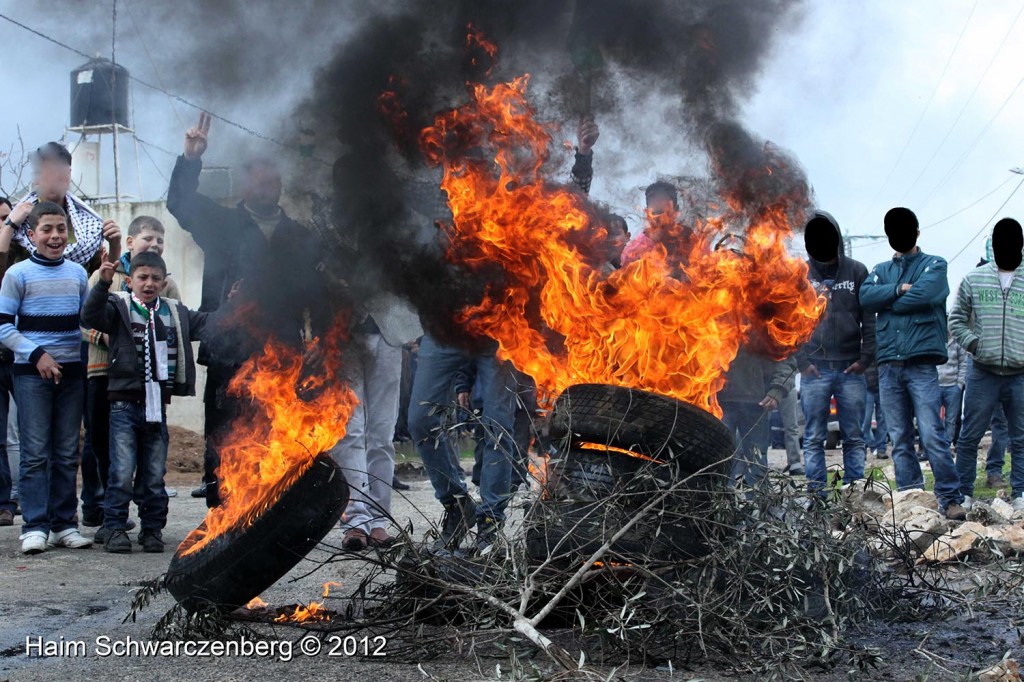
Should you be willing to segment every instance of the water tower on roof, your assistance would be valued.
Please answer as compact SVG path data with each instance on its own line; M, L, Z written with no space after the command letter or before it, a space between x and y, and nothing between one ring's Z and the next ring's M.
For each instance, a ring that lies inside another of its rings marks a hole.
M73 160L73 179L81 194L92 199L121 199L120 180L119 137L126 134L134 138L134 130L130 127L129 112L129 72L122 66L99 56L71 71L70 79L70 124L67 130L79 134L79 141L71 144ZM100 154L103 143L108 136L112 143L115 193L112 197L101 196L100 173Z

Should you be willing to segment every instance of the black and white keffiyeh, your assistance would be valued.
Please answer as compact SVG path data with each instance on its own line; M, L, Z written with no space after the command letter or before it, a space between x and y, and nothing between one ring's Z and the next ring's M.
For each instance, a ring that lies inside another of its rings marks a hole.
M103 219L81 200L70 193L66 193L66 204L75 241L69 244L64 254L64 258L84 266L92 259L103 245ZM27 224L20 227L15 236L16 241L30 253L35 253L35 248L27 236ZM36 205L40 200L36 192L32 192L23 199Z

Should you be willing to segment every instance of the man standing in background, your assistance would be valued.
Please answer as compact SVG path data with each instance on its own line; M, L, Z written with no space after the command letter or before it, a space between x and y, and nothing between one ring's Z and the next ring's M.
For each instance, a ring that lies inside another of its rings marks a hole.
M934 492L947 518L958 521L966 518L959 478L939 411L941 401L936 366L947 361L946 341L948 337L945 305L949 292L946 260L923 253L917 245L919 225L916 215L907 208L896 207L885 214L884 227L890 245L896 253L892 260L876 265L860 288L860 302L866 311L877 313L877 357L882 408L893 439L893 458L898 490L924 488L923 473L914 452L914 421L916 417L924 449L935 477Z

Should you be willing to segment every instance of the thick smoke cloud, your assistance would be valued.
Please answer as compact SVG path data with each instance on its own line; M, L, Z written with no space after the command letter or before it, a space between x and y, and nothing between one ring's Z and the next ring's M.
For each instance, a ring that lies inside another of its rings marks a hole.
M334 223L345 239L358 244L361 258L340 264L369 291L383 285L409 298L420 311L430 331L451 342L463 336L452 322L457 310L478 299L486 283L500 282L501 272L459 269L445 261L431 221L446 217L437 186L439 178L423 167L416 145L416 133L431 122L433 114L462 100L466 81L491 82L529 72L541 83L538 106L546 117L565 121L589 114L602 121L628 114L634 94L654 94L673 105L674 114L665 121L666 137L687 138L705 154L718 194L750 216L782 194L796 194L796 206L807 203L809 190L799 166L779 149L767 145L742 127L738 114L780 29L796 20L795 1L678 3L658 0L600 0L588 3L484 0L423 3L398 14L368 20L317 77L318 87L299 108L318 140L317 150L337 149L333 177ZM498 67L488 76L486 55L466 53L466 32L470 24L499 45ZM394 92L404 114L397 124L382 113L379 97L385 91Z

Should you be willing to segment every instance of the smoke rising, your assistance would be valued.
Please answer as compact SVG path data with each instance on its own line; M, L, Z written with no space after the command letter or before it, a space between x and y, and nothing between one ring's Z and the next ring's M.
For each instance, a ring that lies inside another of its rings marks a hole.
M778 202L784 194L795 223L809 202L809 187L797 162L745 129L737 117L780 30L795 23L798 1L789 0L760 3L703 1L683 4L658 0L628 0L567 3L452 0L409 7L403 12L369 20L317 76L318 87L299 108L318 137L317 149L337 149L333 176L334 224L359 246L360 259L340 267L355 267L369 288L385 286L413 301L431 332L451 342L464 336L453 322L458 310L477 301L487 285L500 288L502 272L462 269L446 262L432 222L447 217L434 174L423 166L416 144L417 132L431 123L434 113L464 100L466 81L492 82L530 72L538 108L545 118L574 124L582 114L593 116L600 122L640 120L645 112L634 111L636 99L655 98L665 103L664 135L701 151L717 194L748 219ZM489 59L467 48L467 29L471 24L498 45L498 64L488 77ZM402 117L384 115L380 95L388 91L401 106ZM614 163L597 148L598 172L616 173ZM651 150L635 149L631 153L646 157Z

